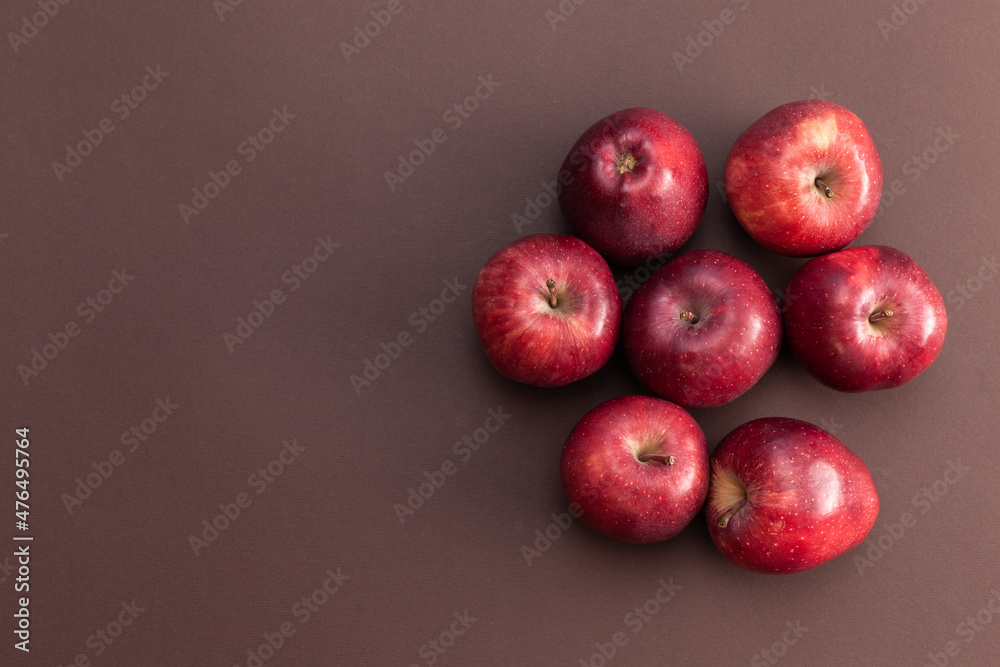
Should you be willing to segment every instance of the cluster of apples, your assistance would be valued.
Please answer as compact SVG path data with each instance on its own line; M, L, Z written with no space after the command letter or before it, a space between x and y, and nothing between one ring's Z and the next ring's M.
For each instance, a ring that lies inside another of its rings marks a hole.
M876 214L883 184L880 159L865 124L849 110L823 100L785 104L764 115L739 137L725 163L724 188L735 217L752 238L777 254L811 258L793 276L779 304L761 277L743 260L715 250L692 250L667 262L638 290L623 309L609 264L632 266L681 247L697 227L707 204L708 180L704 157L694 137L682 125L655 109L628 109L610 115L586 130L569 153L560 172L560 207L578 235L534 234L507 245L485 263L473 288L473 312L477 332L490 362L508 379L544 387L561 386L592 374L608 361L621 334L625 357L636 378L658 396L624 396L607 401L584 416L569 435L562 452L561 473L566 496L581 507L581 519L597 531L623 541L643 543L671 539L704 508L713 542L731 562L757 572L790 573L815 567L859 545L874 525L880 504L872 477L861 458L825 430L801 420L777 417L754 420L733 430L709 456L703 431L686 409L725 405L750 389L776 361L783 337L797 360L824 384L846 393L889 388L909 382L932 363L942 346L947 325L942 296L913 258L884 245L844 248L863 232Z

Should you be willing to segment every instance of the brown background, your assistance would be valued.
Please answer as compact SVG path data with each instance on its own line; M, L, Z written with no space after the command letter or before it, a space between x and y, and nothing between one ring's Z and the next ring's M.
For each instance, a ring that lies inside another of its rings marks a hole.
M630 638L609 665L771 665L759 652L775 643L787 665L923 665L953 640L960 651L948 664L992 665L1000 652L1000 618L965 638L958 626L1000 590L996 437L999 400L995 213L1000 18L992 1L767 3L756 0L681 3L586 1L553 27L546 15L558 2L411 2L348 64L340 48L384 3L246 0L220 17L210 0L169 3L70 2L15 53L7 37L0 46L2 340L0 384L0 536L13 536L14 428L31 427L31 654L12 650L13 576L1 574L2 664L64 666L83 653L96 665L246 665L247 651L288 620L298 629L265 665L426 665L420 649L465 610L476 620L435 665L579 665L621 629ZM515 385L494 373L475 340L469 296L478 268L499 247L531 231L569 231L553 205L519 233L510 219L551 180L576 137L592 122L622 107L651 105L687 125L703 147L713 187L704 221L684 249L713 247L745 258L777 291L800 263L758 248L739 228L716 187L729 148L743 128L778 103L819 96L844 105L864 118L882 155L887 188L899 180L899 192L858 242L895 245L916 258L948 298L948 338L937 362L912 384L894 391L844 396L815 383L786 353L754 389L727 407L695 413L712 446L744 420L778 414L823 424L865 458L878 484L883 509L869 542L848 556L804 574L775 578L743 572L717 554L700 519L669 543L641 547L616 544L575 523L529 566L522 553L565 507L557 461L567 431L588 409L613 396L640 391L619 357L588 380L553 392ZM187 226L177 208L233 158L243 171ZM288 299L232 354L222 337L277 287ZM253 504L196 557L188 539L242 491ZM51 165L108 116L117 128L60 183ZM439 127L449 139L392 192L383 174ZM414 341L360 396L348 380L403 331ZM393 508L447 459L458 471L403 524ZM245 164L236 147L284 106L296 117L252 163ZM71 320L81 332L27 385L16 370ZM70 514L62 497L118 449L125 463ZM304 625L290 611L339 567L351 579ZM295 293L280 278L327 236L340 246ZM293 438L307 449L259 496L247 481ZM133 599L145 610L101 656L86 641ZM483 425L492 407L512 416L467 463L454 454L453 444ZM170 75L123 121L110 104L158 65ZM489 74L502 85L455 131L442 118ZM682 588L637 634L625 624L625 614L655 595L661 578ZM133 453L119 439L167 398L180 407ZM469 288L420 334L409 320L453 279ZM99 294L117 268L136 279L88 324L77 305ZM34 0L15 0L0 9L0 30L13 32L40 7ZM705 23L723 30L680 71L672 55L709 38ZM971 468L951 486L943 480L950 461ZM808 629L794 645L783 644L788 621ZM886 551L868 566L858 560L881 538ZM918 500L923 488L936 497L929 508ZM728 7L733 23L713 24Z

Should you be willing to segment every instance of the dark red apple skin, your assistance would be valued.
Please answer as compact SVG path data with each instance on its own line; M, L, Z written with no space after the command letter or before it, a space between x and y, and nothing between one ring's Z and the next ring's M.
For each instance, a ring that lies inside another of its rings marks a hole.
M522 238L499 250L481 269L473 288L473 314L475 326L486 355L501 374L512 380L542 387L561 386L588 376L604 366L613 352L620 326L622 307L614 278L608 265L594 249L575 237L562 234L534 234ZM556 309L549 305L548 278L555 281L558 302Z
M803 571L820 565L858 546L873 528L879 509L879 500L873 479L863 460L832 435L811 423L789 418L763 418L743 424L725 437L712 455L710 491L705 511L712 540L727 559L743 568L760 573L783 574ZM729 518L726 527L719 527L719 521L730 504L727 490L734 479L746 489L746 504Z
M591 126L576 142L562 165L561 178L572 178L559 195L561 210L576 232L612 263L633 267L649 258L676 250L691 236L705 211L708 194L708 179L705 160L696 140L687 129L662 112L646 108L631 108L614 113ZM620 173L619 164L625 155L631 155L636 162L631 171Z
M752 238L765 247L780 254L799 257L812 256L843 248L858 237L868 226L877 212L882 190L882 170L880 158L866 126L855 114L841 106L821 100L808 100L782 105L765 114L739 137L729 153L724 172L724 184L729 204L737 219ZM831 189L832 198L815 183L818 176Z
M657 271L628 302L623 323L623 336L625 355L633 374L654 392L687 408L716 407L732 401L752 387L775 361L780 350L782 331L781 316L775 299L761 277L744 262L728 254L712 250L695 250L679 256ZM700 318L695 324L681 319L681 311L688 311Z
M885 246L858 246L815 258L804 264L792 278L786 291L785 333L790 349L799 362L824 384L845 393L897 387L911 381L934 361L942 348L947 328L947 316L942 296L931 280L913 259L901 251ZM893 314L872 323L868 320L873 314L883 312L887 307Z
M624 542L643 543L663 541L677 535L700 511L708 491L709 457L704 434L693 418L679 406L658 398L634 395L612 399L591 410L573 429L564 446L561 461L561 474L565 493L570 502L579 504L581 520L602 534ZM640 461L636 456L645 454L675 457L671 465L656 460Z

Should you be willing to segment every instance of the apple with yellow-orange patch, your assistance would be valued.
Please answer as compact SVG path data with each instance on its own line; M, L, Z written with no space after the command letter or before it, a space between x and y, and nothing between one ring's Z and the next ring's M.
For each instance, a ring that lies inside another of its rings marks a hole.
M771 110L743 132L730 151L725 167L724 186L731 209L742 226L752 238L765 247L780 254L797 257L813 256L844 248L866 229L877 212L882 191L882 171L880 158L867 128L858 116L844 107L822 100L806 100L786 104Z

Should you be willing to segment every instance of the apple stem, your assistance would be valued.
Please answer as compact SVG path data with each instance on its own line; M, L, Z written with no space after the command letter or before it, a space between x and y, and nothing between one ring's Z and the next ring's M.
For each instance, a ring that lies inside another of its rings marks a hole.
M551 278L547 280L546 285L549 291L549 303L552 308L557 308L558 303L555 286L556 285L555 280Z
M827 198L832 198L834 194L832 190L821 178L817 177L815 180L815 184L818 188L822 190Z
M681 320L689 322L692 324L698 323L699 319L695 314L690 311L686 310L682 310L679 316Z
M880 320L893 316L893 310L886 308L882 310L872 313L869 317L869 322L874 323Z
M667 456L646 454L638 457L638 461L645 463L651 461L655 461L667 466L672 466L675 462L675 458L671 455Z
M627 173L631 173L634 169L637 163L637 161L631 153L627 153L619 157L617 164L617 170L620 175Z
M718 527L723 528L727 526L730 519L734 515L746 505L747 498L745 495L739 502L724 513L719 519L717 523Z

